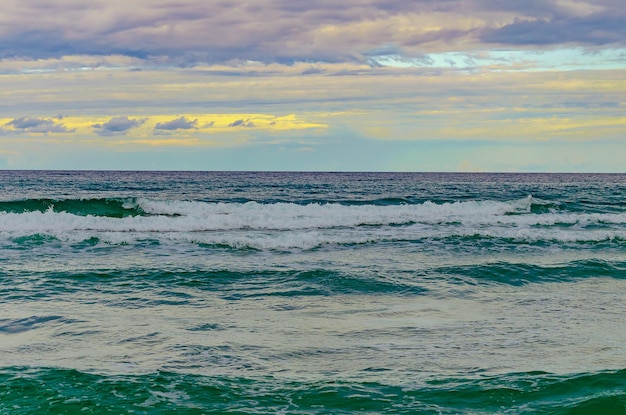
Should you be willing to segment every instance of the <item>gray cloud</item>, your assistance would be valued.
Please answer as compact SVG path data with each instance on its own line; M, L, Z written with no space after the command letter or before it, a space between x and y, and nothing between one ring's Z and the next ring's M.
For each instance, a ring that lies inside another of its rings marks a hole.
M249 128L255 127L255 124L251 121L248 119L239 119L230 124L229 123L229 127L251 127Z
M6 123L1 129L3 133L11 132L30 133L66 133L75 131L74 129L70 130L64 125L57 122L52 119L44 118L21 117L12 120ZM3 127L11 127L11 129L7 129Z
M313 67L310 67L300 72L301 75L314 75L323 74L325 71L322 69L317 68Z
M339 2L328 0L239 0L235 2L209 2L198 0L138 0L131 2L95 0L86 3L73 0L23 1L7 0L0 21L4 29L0 37L0 57L46 58L80 54L101 56L115 54L186 67L202 62L211 63L252 60L290 64L298 61L365 62L374 55L393 50L410 55L426 52L437 45L438 50L457 50L465 45L479 49L481 41L512 46L572 44L589 45L626 45L626 15L623 11L623 0L590 0L570 1L548 0L346 0ZM429 21L441 30L424 31ZM474 22L469 26L463 19Z
M626 39L626 15L593 14L588 16L564 18L555 20L516 21L497 29L487 30L482 34L481 39L486 42L513 45L551 45L569 43L597 46L621 43Z
M192 129L196 128L197 119L193 120L188 120L183 116L165 123L157 123L154 130L169 130L188 129Z
M113 135L123 135L129 130L135 127L142 125L145 121L145 119L131 119L126 116L121 116L117 117L113 117L107 122L103 124L96 124L92 125L92 126L98 135L106 136Z

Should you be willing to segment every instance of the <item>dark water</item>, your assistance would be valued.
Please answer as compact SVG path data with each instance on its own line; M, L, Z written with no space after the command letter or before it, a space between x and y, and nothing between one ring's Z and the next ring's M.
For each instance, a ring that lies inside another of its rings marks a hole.
M206 414L210 413L369 414L626 414L626 175L319 173L0 172L0 414L122 414Z

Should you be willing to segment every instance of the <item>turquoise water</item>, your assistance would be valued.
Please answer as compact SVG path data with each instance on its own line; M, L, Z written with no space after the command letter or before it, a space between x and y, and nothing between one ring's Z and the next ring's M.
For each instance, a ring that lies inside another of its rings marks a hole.
M26 172L0 171L0 414L122 414L253 414L457 414L626 414L626 175L313 173Z

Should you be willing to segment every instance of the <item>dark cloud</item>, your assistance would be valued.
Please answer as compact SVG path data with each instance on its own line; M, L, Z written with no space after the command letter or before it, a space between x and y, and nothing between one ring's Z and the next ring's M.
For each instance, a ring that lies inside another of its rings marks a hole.
M103 124L96 124L92 125L92 126L98 135L108 136L109 135L123 135L129 130L135 127L142 125L145 121L145 119L131 119L126 116L120 116L112 118L107 122Z
M230 124L229 123L229 127L255 127L254 123L248 119L239 119Z
M188 129L192 129L196 128L197 120L188 120L183 116L165 123L157 123L154 130L169 130Z
M1 128L4 133L10 132L31 133L63 133L74 132L74 129L69 129L64 125L57 122L52 119L42 118L21 117L12 120L7 123ZM8 129L4 127L11 127Z
M549 45L573 43L594 46L600 46L610 44L618 44L626 41L626 16L599 14L589 16L559 19L554 21L543 20L527 21L517 21L497 29L487 30L481 35L481 39L485 42L512 45Z
M464 44L476 49L481 41L513 46L571 44L591 45L626 44L626 18L623 0L585 0L573 1L551 0L347 0L340 2L332 0L239 0L235 2L210 2L199 0L138 0L126 3L98 0L83 3L72 0L57 0L22 2L15 0L3 5L3 30L0 36L0 57L47 58L68 55L119 55L183 67L191 67L200 63L225 63L250 60L291 65L295 62L366 62L379 55L425 53L436 44L439 50L456 50ZM427 26L440 27L440 30L423 30Z

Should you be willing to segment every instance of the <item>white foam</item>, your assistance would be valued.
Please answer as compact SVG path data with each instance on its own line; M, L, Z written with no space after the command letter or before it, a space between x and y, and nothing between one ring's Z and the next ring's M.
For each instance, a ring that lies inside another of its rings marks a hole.
M520 242L547 241L576 242L626 239L626 213L531 213L532 197L509 202L489 201L473 201L439 204L428 202L416 205L399 205L385 206L369 205L313 204L301 205L289 203L262 204L253 202L243 203L214 203L183 201L161 201L142 199L137 201L138 206L152 216L138 216L119 218L74 215L66 212L54 212L0 213L0 238L12 238L37 234L49 235L63 241L79 241L95 237L111 243L123 243L146 239L213 244L262 249L307 249L329 244L345 244L471 236L505 238Z

